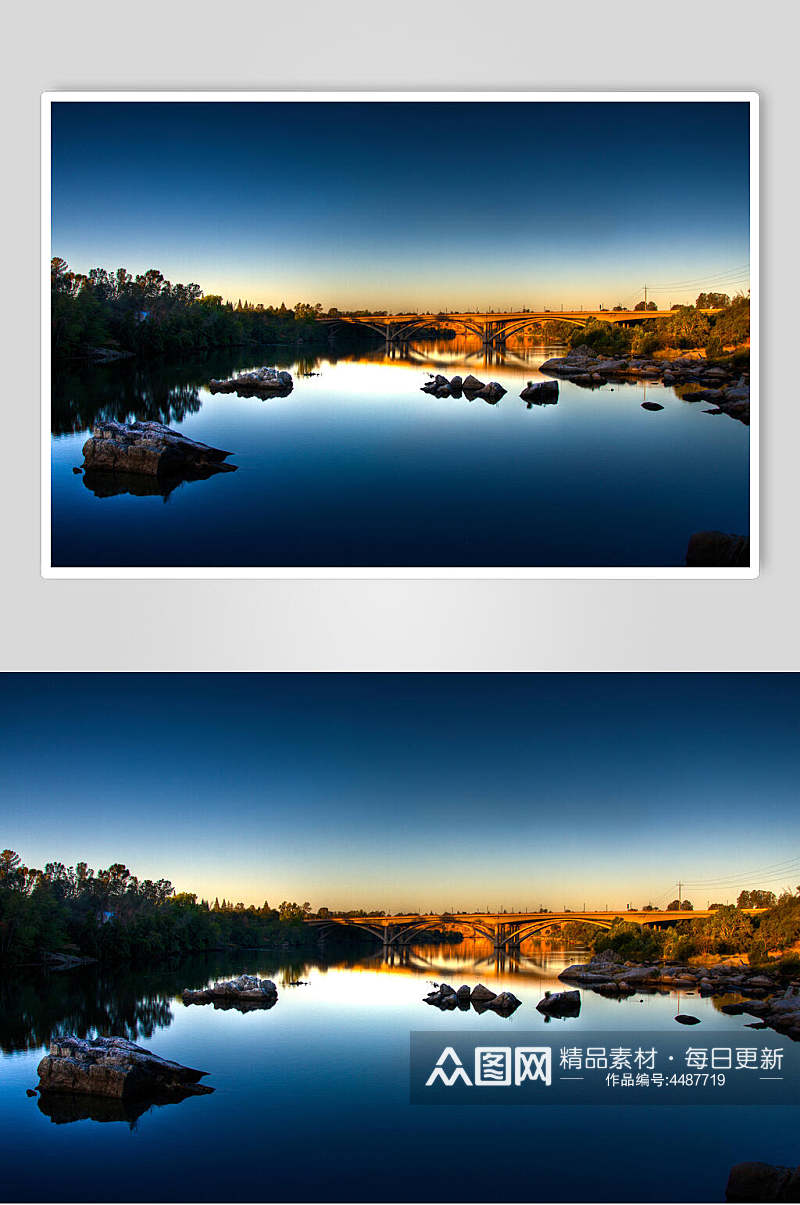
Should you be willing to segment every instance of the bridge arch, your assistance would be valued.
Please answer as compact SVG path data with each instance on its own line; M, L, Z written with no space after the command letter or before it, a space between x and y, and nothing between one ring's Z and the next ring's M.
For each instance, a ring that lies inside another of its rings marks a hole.
M557 321L574 326L579 329L586 328L589 319L581 319L571 316L563 316L554 314L544 318L540 316L512 322L495 332L494 339L505 340L533 326L540 326L549 321Z

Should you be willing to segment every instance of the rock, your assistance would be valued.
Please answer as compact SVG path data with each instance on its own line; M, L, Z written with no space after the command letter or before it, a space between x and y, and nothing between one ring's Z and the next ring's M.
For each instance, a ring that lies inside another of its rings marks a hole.
M90 437L83 446L84 470L105 473L121 472L141 475L191 479L204 478L221 471L234 471L235 467L222 463L231 453L197 442L162 424L155 422L137 422L125 424L110 420L96 424Z
M471 990L469 985L463 985L457 990L456 994L459 1004L465 1002L469 1003L471 995Z
M693 1025L701 1023L699 1018L697 1018L689 1014L677 1014L674 1019L677 1022L684 1025Z
M605 376L622 375L627 371L628 363L626 360L602 360L595 364L595 371Z
M478 983L471 991L471 998L472 1002L487 1003L495 998L496 994L482 984Z
M451 1008L455 1008L458 1002L454 989L450 986L446 984L440 984L435 986L435 990L431 992L424 998L424 1002L438 1007Z
M436 387L435 391L435 396L442 398L445 398L451 396L451 390L449 385L446 384L441 386Z
M35 1097L37 1094L37 1089L32 1089L28 1088L30 1089L26 1089L26 1095L29 1097Z
M714 531L702 531L691 534L687 548L686 561L687 567L750 567L750 552L749 537Z
M460 375L456 375L450 379L450 389L452 394L457 397L461 394L463 387L462 377Z
M625 978L628 983L637 983L650 980L657 977L659 972L657 967L633 967L625 972Z
M488 1003L488 1007L497 1013L506 1016L510 1015L521 1005L521 1001L512 993L507 991L503 991L496 996Z
M663 405L653 402L646 402L641 403L641 408L650 411L660 411L664 409Z
M291 374L287 371L269 367L262 368L223 380L212 379L209 383L209 389L212 393L223 392L235 392L241 395L276 395L286 396L293 390L293 379Z
M121 1098L135 1096L208 1093L214 1090L197 1082L207 1073L161 1058L121 1037L103 1037L83 1040L70 1035L56 1037L51 1043L49 1052L38 1065L39 1092L76 1093Z
M462 389L464 393L476 393L485 387L485 383L481 381L474 375L470 374L462 380Z
M726 1200L738 1202L797 1202L800 1198L800 1168L795 1169L758 1162L746 1162L735 1165L730 1171L726 1189Z
M72 469L73 474L80 475L83 471L81 467L79 466L73 466Z
M576 990L545 995L536 1006L537 1010L547 1016L565 1017L579 1015L581 1004L580 992Z
M528 403L541 405L557 403L559 392L558 382L553 381L546 381L537 383L529 382L521 392L520 397Z
M745 1012L745 1007L744 1003L723 1004L720 1008L721 1012L727 1015L741 1015Z
M495 404L504 396L507 391L499 382L491 381L478 391L477 395L491 404Z
M260 980L257 976L241 975L237 979L226 981L219 981L209 988L197 990L184 989L182 996L184 1005L214 1003L219 1007L271 1007L277 1002L278 994L277 988L272 980Z

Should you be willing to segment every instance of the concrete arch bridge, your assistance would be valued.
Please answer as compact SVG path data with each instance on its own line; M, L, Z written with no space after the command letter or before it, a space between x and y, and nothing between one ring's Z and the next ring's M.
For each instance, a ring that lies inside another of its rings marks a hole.
M597 911L530 913L465 913L430 915L409 914L402 916L368 917L335 915L306 918L305 923L323 930L347 927L363 931L381 942L384 948L412 944L421 933L433 929L469 930L488 939L496 951L514 952L528 938L547 930L578 922L609 930L614 921L619 919L645 927L660 928L672 926L681 921L704 918L714 914L710 911L660 911L604 910ZM746 910L752 915L760 910Z
M508 339L546 321L565 322L580 328L595 320L629 326L638 325L646 321L661 320L672 317L671 311L647 311L637 310L619 311L598 309L594 310L551 311L547 310L487 313L406 314L353 316L349 315L319 316L318 321L332 325L351 325L364 327L384 336L386 343L407 343L420 336L427 330L446 328L476 335L486 347L503 348ZM718 310L704 310L705 314L715 314Z

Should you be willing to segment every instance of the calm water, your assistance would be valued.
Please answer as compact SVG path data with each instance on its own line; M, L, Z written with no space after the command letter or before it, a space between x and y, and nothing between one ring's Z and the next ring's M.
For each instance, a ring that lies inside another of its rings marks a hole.
M57 566L350 567L366 566L683 566L688 538L697 529L749 532L748 429L726 416L709 416L707 403L689 404L661 384L614 384L591 390L562 381L557 405L527 407L518 394L528 379L543 379L537 366L563 348L530 349L489 365L463 341L422 347L391 360L380 351L357 358L278 362L296 375L291 396L266 400L208 393L207 380L273 361L266 351L255 361L225 354L197 363L143 367L130 363L59 371L54 383L52 476L53 564ZM96 497L72 469L81 463L87 429L96 418L156 418L201 441L230 450L237 471L181 486L168 495ZM509 392L497 405L464 398L437 399L419 392L429 370L499 380ZM640 408L643 400L657 400L665 410L651 413Z
M217 1200L722 1201L729 1167L744 1158L796 1165L798 1108L704 1107L428 1107L409 1104L409 1030L485 1029L489 1040L547 1026L534 1007L546 988L564 988L555 977L564 965L586 957L581 951L536 953L498 968L486 943L465 941L459 946L412 948L407 965L390 966L370 951L341 960L278 964L262 953L193 960L166 972L101 974L91 970L2 982L0 992L0 1135L4 1200ZM148 1110L136 1120L51 1119L24 1090L36 1084L35 1068L52 1032L125 1034L167 1057L207 1070L215 1093ZM727 1017L695 995L634 996L622 1003L584 992L580 1018L549 1023L574 1044L585 1030L675 1030L674 1015L682 1009L740 1036L747 1017ZM280 998L273 1009L245 1014L182 1005L180 989L244 971L275 978ZM513 990L524 1003L507 1021L488 1013L441 1013L421 1002L431 979L488 984ZM308 986L288 987L284 980L308 979Z

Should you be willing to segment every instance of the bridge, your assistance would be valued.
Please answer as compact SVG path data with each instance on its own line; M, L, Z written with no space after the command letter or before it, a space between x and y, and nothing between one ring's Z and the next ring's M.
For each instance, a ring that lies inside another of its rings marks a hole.
M368 329L384 336L386 343L407 343L427 331L453 328L478 337L486 348L503 349L507 340L533 326L549 321L565 322L580 328L595 320L621 325L637 325L647 321L664 319L672 316L672 311L615 310L591 310L552 311L548 310L508 312L370 315L320 315L317 320L332 325L353 325ZM716 308L701 311L707 315L718 313Z
M496 952L510 953L518 950L522 942L535 935L576 922L588 924L603 929L610 929L617 919L647 927L660 928L672 926L682 921L707 918L714 914L713 910L674 911L640 910L619 910L510 913L444 913L436 915L411 914L399 916L349 916L332 914L325 917L306 917L305 923L323 930L346 926L370 934L388 948L412 944L417 936L426 930L439 929L471 930L474 935L485 937L491 942ZM753 916L761 913L765 909L741 909L743 913Z

